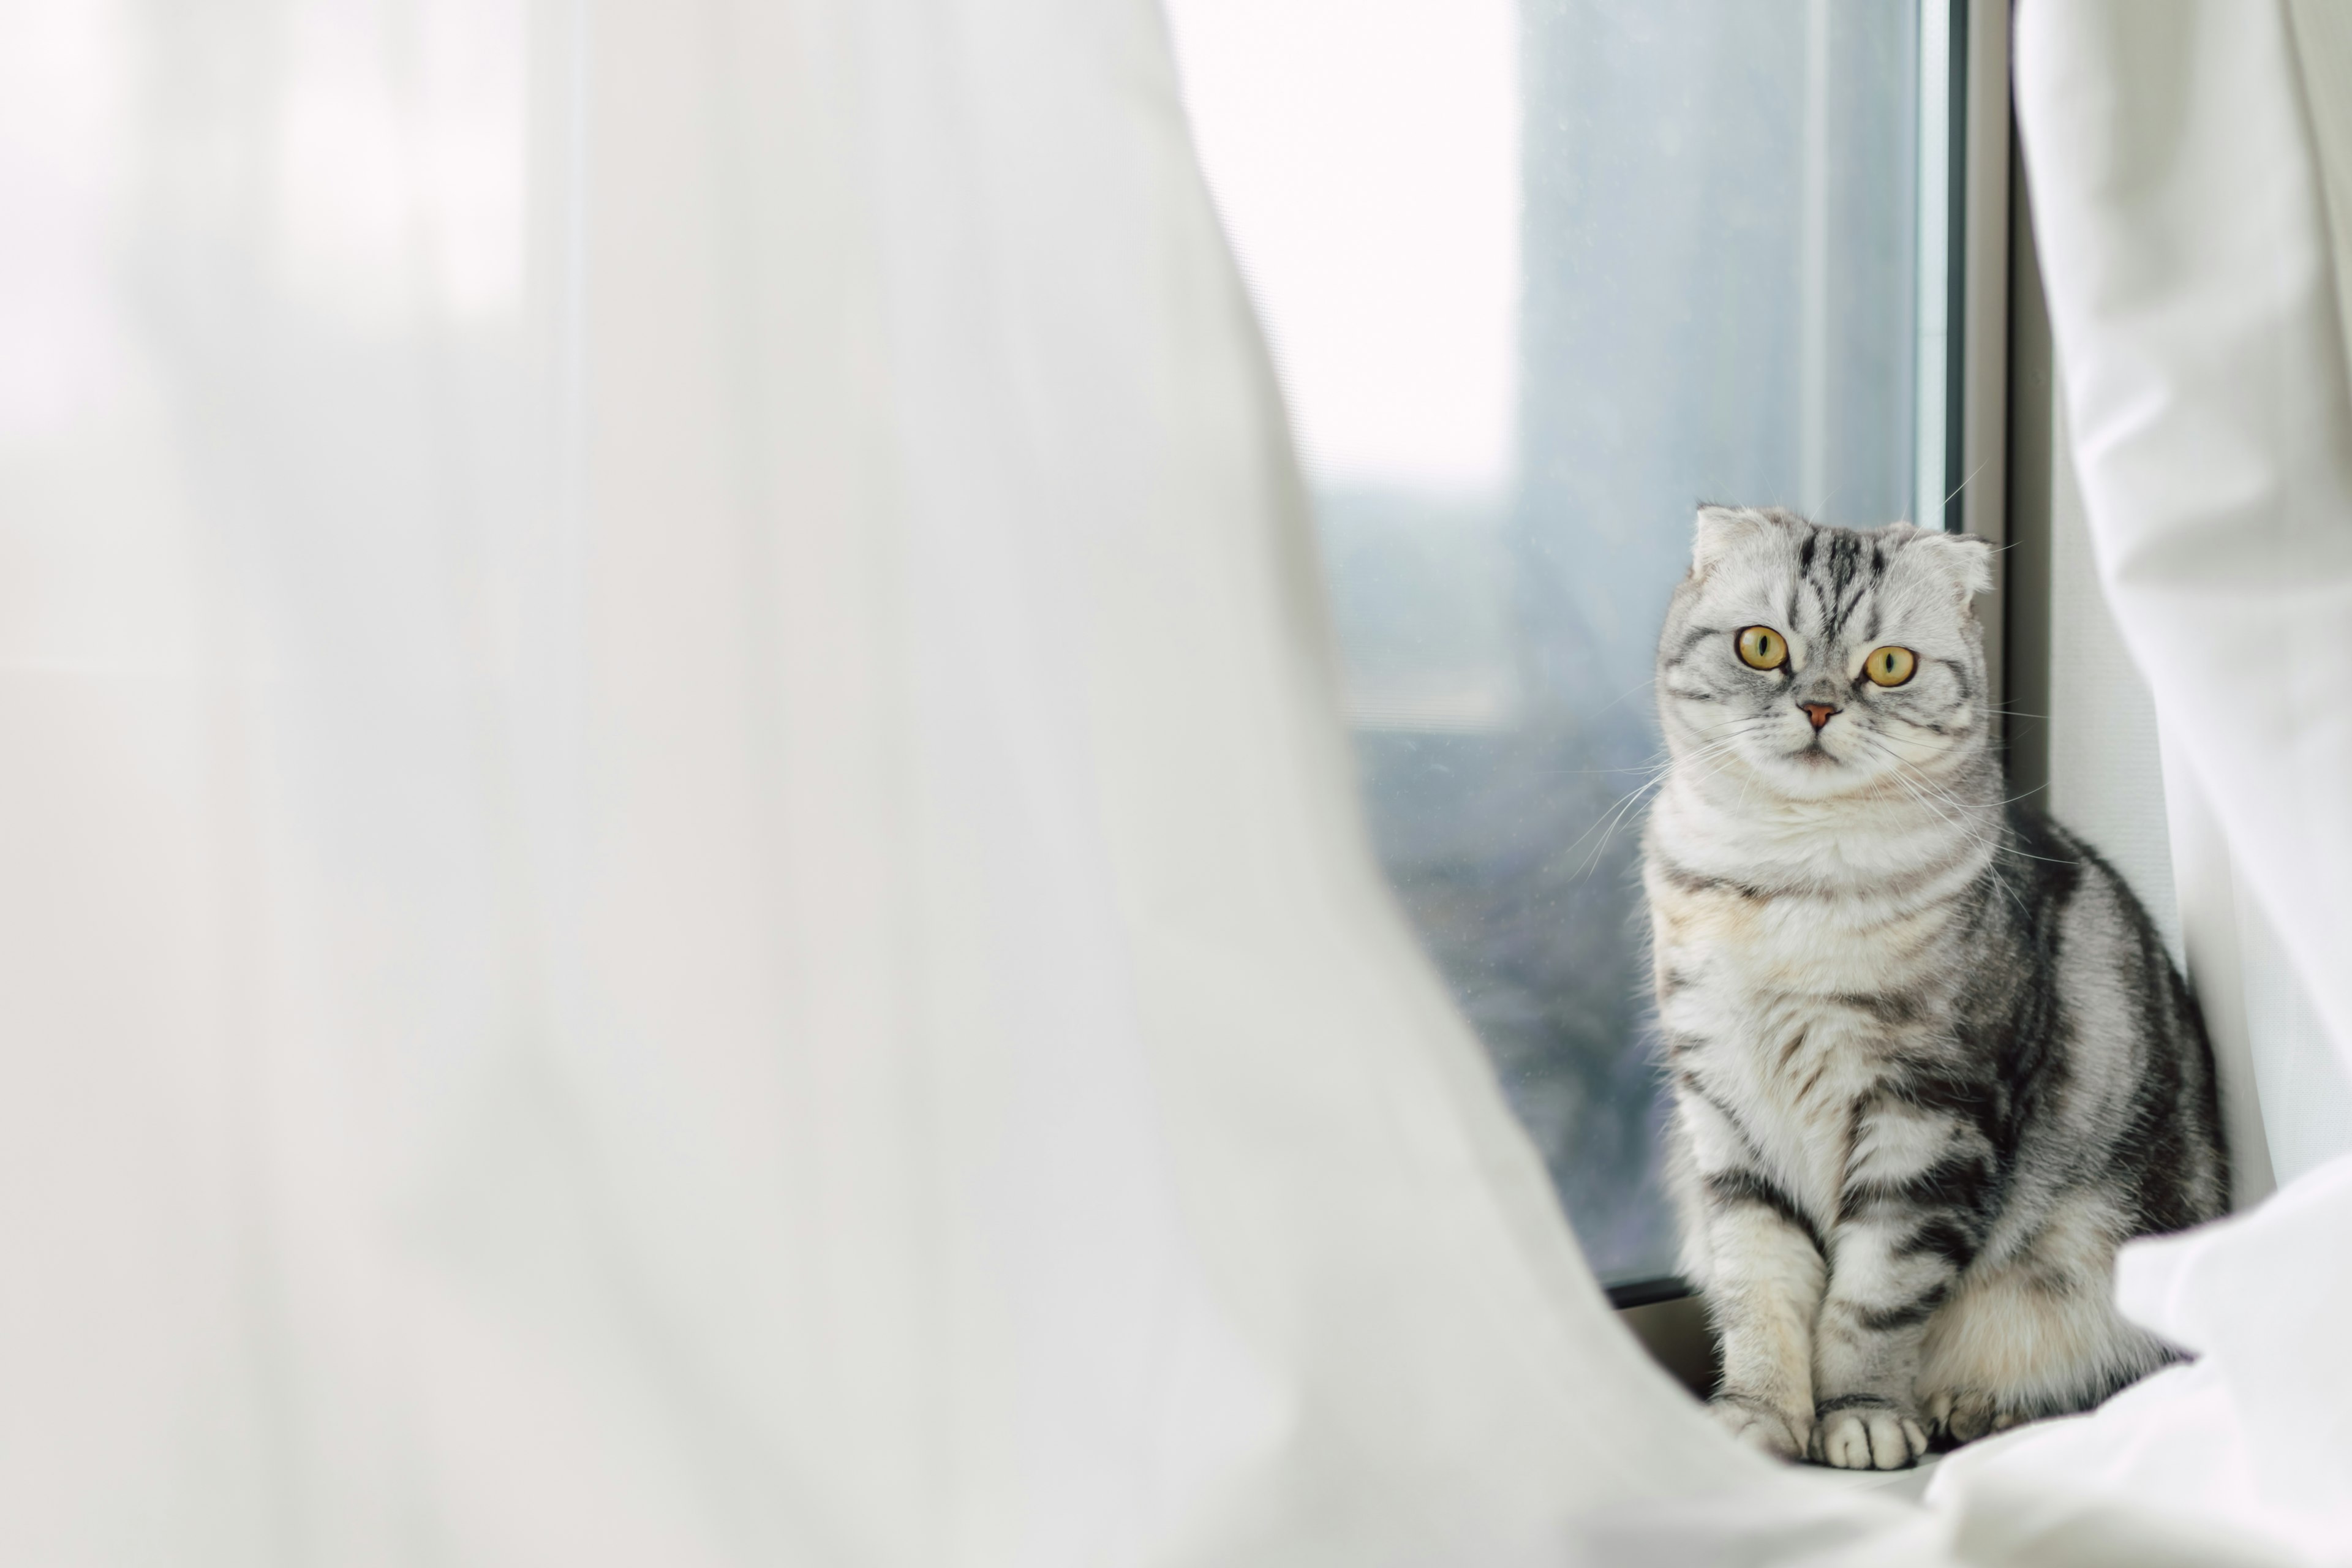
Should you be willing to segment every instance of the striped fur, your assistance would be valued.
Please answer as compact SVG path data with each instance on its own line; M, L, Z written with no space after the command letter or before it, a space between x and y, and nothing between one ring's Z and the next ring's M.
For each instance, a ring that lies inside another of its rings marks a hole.
M1657 693L1671 762L1643 836L1656 994L1674 1104L1669 1165L1691 1273L1724 1340L1723 1420L1768 1451L1853 1468L1908 1466L1935 1437L1959 1441L2026 1417L2085 1408L2171 1358L2169 1349L2113 1311L2110 1276L2119 1243L2222 1214L2228 1182L2210 1055L2197 1010L2141 907L2106 863L2063 829L2004 804L1972 595L1990 583L1986 545L1901 524L1868 532L1814 525L1784 511L1706 508L1660 641ZM1786 638L1787 663L1761 672L1738 658L1734 640L1752 625ZM1863 678L1864 659L1886 644L1913 651L1916 673L1891 689ZM1836 708L1817 731L1800 703Z

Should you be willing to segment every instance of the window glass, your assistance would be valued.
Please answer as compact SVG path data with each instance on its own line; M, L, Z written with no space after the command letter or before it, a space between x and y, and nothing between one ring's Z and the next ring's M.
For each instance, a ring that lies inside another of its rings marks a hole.
M1171 12L1203 167L1270 339L1315 499L1367 809L1381 858L1413 922L1490 1052L1600 1276L1619 1282L1671 1272L1675 1245L1656 1170L1659 1087L1651 1042L1636 857L1646 780L1658 754L1648 687L1655 634L1700 500L1782 504L1853 525L1941 514L1944 485L1944 53L1937 8L1833 0L1173 0Z

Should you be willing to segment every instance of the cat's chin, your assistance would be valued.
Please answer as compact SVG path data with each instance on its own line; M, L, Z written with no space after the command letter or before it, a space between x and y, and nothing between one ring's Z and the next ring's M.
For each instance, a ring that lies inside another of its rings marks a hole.
M1864 792L1875 783L1880 770L1842 758L1818 746L1807 746L1774 756L1763 771L1782 794L1793 799L1820 800Z

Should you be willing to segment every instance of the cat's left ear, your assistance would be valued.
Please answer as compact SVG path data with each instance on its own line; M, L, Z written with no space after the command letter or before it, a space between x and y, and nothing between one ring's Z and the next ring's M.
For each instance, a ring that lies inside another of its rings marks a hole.
M1693 570L1702 574L1740 543L1769 530L1772 524L1758 511L1749 509L1703 503L1697 509L1693 547Z
M1912 549L1927 548L1941 568L1950 575L1963 598L1989 591L1994 586L1993 549L1989 541L1975 536L1923 531L1912 540Z

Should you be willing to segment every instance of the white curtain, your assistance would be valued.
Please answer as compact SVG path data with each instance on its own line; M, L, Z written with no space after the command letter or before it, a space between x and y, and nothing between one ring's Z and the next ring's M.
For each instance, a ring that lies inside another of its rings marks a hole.
M1384 893L1356 820L1295 468L1257 336L1194 169L1159 13L1145 0L285 0L225 7L93 0L0 10L0 1562L32 1563L1501 1563L1612 1560L1628 1531L1746 1538L1751 1556L1825 1561L1923 1528L1731 1447L1614 1325L1474 1046Z
M2342 1330L2352 1279L2352 1157L2340 1120L2352 1052L2352 404L2344 304L2352 264L2352 28L2340 6L2265 0L2029 0L2017 17L2017 104L2074 463L2101 575L2116 623L2148 683L2165 737L2184 931L2209 1005L2248 1044L2279 1191L2251 1213L2190 1236L2127 1248L2118 1289L2126 1310L2202 1355L2123 1394L2098 1412L1968 1449L1946 1462L1930 1496L1969 1509L2042 1544L2103 1540L2126 1519L2175 1560L2352 1563L2352 1342Z

